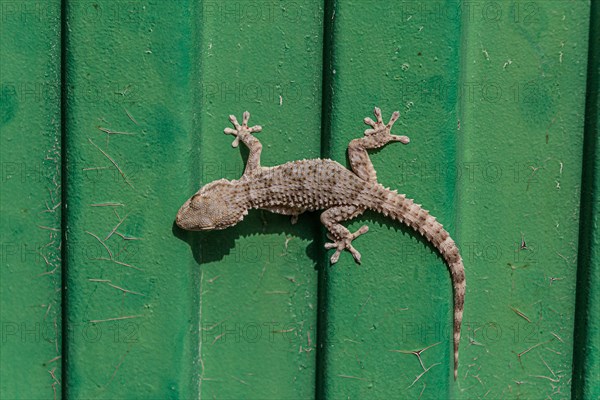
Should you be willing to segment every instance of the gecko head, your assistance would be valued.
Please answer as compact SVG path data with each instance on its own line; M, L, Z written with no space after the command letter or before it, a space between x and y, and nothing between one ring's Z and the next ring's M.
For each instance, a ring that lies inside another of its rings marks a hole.
M193 231L223 229L234 225L243 219L247 212L247 206L241 202L240 189L230 181L225 179L221 179L207 184L182 205L177 215L176 220L177 225L181 228Z

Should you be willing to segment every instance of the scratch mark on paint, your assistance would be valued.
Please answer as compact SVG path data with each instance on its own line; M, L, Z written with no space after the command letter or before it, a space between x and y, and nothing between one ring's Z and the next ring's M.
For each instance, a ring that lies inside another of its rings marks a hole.
M531 323L531 319L528 317L522 312L516 308L511 306L510 305L511 310L524 319L528 322Z
M539 343L535 345L534 345L518 354L517 355L520 363L521 361L521 357L530 351L548 342L541 342L543 343Z
M245 385L249 385L248 383L240 378L238 378L232 375L230 375L231 378Z
M104 242L98 236L91 232L87 231L84 232L94 237L104 248L105 248L108 253L111 260L113 259L113 254L112 252Z
M131 319L139 318L142 316L140 315L133 315L131 316L125 316L112 318L96 320L90 320L89 323L100 323L114 321L120 320Z
M99 126L98 129L103 132L107 133L109 135L135 135L135 133L122 131L114 131L110 129Z
M127 218L128 218L129 214L129 212L124 218L119 220L119 221L109 234L104 238L104 241L108 240L116 231ZM118 218L118 213L117 216Z
M554 332L550 332L550 334L551 334L555 337L562 343L564 343L563 339L555 333Z
M124 206L124 204L120 203L114 203L109 202L105 203L100 203L92 204L89 206L96 207L103 207L108 206L113 207Z
M213 339L212 345L213 345L219 340L226 335L226 332L223 332L223 333L215 337L214 341Z
M88 138L88 141L102 153L115 167L128 185L133 188L133 186L124 173L112 157L111 157L103 150L97 145L93 142L91 138Z
M349 379L354 379L364 381L369 381L368 379L355 376L346 375L338 374L337 376L342 378Z
M126 351L121 357L118 363L115 367L113 373L107 382L104 386L107 387L113 380L119 370L125 359L130 352L132 344L130 346Z
M132 115L127 109L124 109L127 115L131 121L135 123L135 124L139 126L139 124Z
M143 293L137 292L131 290L125 289L112 283L111 280L103 279L88 279L90 282L105 283L109 286L121 291L125 293L128 293L136 295L145 296Z
M365 301L361 307L359 311L355 317L355 320L361 315L365 307L372 297L372 296L370 293L368 297Z
M38 225L38 228L51 231L54 232L60 232L60 229L56 228L49 227L45 226Z
M442 364L440 363L435 363L425 370L420 374L418 375L411 385L407 387L407 389L412 387L420 378L432 368L435 366Z
M421 354L427 350L440 344L442 342L438 342L419 350L414 351L404 350L388 350L392 352L397 352L405 354L414 354L418 359L424 371L426 369L422 360L421 355Z
M84 231L93 237L105 248L109 255L108 259L103 257L98 258L94 258L94 260L99 260L110 261L119 265L125 266L139 271L143 271L139 268L130 264L119 261L114 258L114 254L112 252L104 242L96 235L88 231Z
M47 361L46 364L49 364L59 360L63 357L59 355L60 356L57 356Z
M54 394L54 400L58 399L57 398L57 392L56 387L57 385L61 385L55 374L56 368L57 367L52 368L54 369L48 370L48 372L53 380L53 382L51 386L53 390Z
M119 236L124 240L144 240L141 238L131 236L127 236L121 233L117 232L114 233Z

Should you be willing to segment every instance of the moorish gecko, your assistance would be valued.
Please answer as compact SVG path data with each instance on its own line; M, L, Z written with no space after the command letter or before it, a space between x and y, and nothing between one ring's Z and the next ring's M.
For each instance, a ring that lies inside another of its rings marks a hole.
M248 127L249 113L245 111L241 126L233 114L229 118L236 129L225 128L224 132L235 136L232 146L236 148L241 140L250 150L244 173L239 180L221 179L207 184L182 205L176 217L177 226L187 230L204 230L223 229L234 225L241 221L250 209L262 209L281 214L292 216L292 223L296 222L299 215L306 211L324 210L320 217L327 230L332 243L325 244L325 249L337 249L330 259L332 264L338 261L341 251L348 250L357 262L361 262L361 255L352 245L352 241L369 230L366 225L352 233L340 223L355 217L370 209L404 223L420 233L437 249L447 263L451 274L454 296L454 379L457 378L458 354L466 284L463 263L455 242L439 222L418 204L404 195L384 187L377 182L376 172L366 150L380 148L390 142L409 143L409 137L393 135L389 132L400 114L395 111L387 125L383 123L380 108L375 108L374 112L377 122L367 117L363 121L372 128L364 131L364 137L352 140L347 148L352 171L329 159L315 159L295 161L272 167L264 167L260 165L262 145L252 134L263 130L260 126Z

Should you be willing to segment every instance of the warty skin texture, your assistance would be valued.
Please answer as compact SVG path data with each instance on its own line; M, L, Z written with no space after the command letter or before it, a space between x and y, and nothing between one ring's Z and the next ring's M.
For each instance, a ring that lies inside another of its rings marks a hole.
M365 117L364 122L372 128L365 131L365 136L351 141L348 148L348 153L352 170L347 169L337 162L327 159L315 159L295 161L272 167L260 167L261 144L252 134L263 130L260 126L248 127L249 113L245 111L242 124L231 114L230 119L236 129L225 128L225 133L236 136L232 146L236 148L241 140L250 150L244 174L239 180L218 180L207 184L182 205L177 215L176 222L179 227L188 230L203 230L224 229L240 222L250 209L263 209L276 213L292 216L292 224L297 221L298 215L306 211L324 210L320 219L327 229L332 242L325 245L326 249L336 249L331 258L332 265L338 261L341 251L348 250L357 262L361 263L361 255L352 245L352 241L369 230L365 225L352 234L341 222L358 216L368 209L375 211L411 227L432 243L446 261L451 274L454 296L454 379L457 379L460 336L466 286L463 262L455 242L439 222L417 203L403 195L384 187L377 182L376 173L366 150L382 147L390 142L410 143L408 137L391 135L391 129L399 114L395 111L387 125L383 123L380 109L375 108L376 121Z

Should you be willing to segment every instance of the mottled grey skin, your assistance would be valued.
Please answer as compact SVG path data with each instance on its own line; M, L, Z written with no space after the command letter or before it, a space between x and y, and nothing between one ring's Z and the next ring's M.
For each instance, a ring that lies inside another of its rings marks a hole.
M232 115L230 119L236 129L226 128L224 133L236 136L232 145L236 148L240 140L249 148L250 152L244 174L240 179L230 181L223 179L212 182L203 187L182 206L177 215L176 224L186 230L203 230L224 229L240 222L250 209L263 209L276 213L292 216L292 223L305 211L324 210L320 219L327 229L332 242L325 245L327 249L337 249L330 259L333 264L338 261L341 251L348 250L357 262L361 262L361 255L350 243L369 229L365 225L353 234L340 223L355 217L370 209L406 224L416 230L435 246L448 265L452 278L454 294L454 379L457 378L459 344L466 286L463 263L458 249L446 230L429 212L403 195L384 187L377 182L376 173L366 150L382 147L390 142L410 143L408 137L391 135L390 131L399 114L395 112L387 125L383 124L380 110L375 108L376 122L368 118L363 121L372 128L365 131L365 137L350 141L348 152L352 170L347 169L337 162L327 159L316 159L295 161L273 167L260 167L261 143L251 134L261 131L261 126L248 127L249 112L245 112L242 124Z

